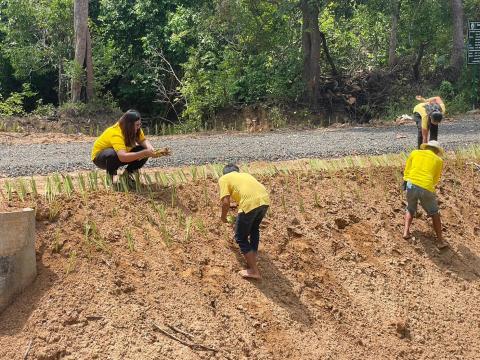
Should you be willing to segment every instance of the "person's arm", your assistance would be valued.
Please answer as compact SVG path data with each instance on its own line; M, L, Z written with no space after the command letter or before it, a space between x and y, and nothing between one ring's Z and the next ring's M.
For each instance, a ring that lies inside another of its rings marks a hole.
M140 142L140 144L143 148L152 150L153 152L154 150L154 148L149 141L150 140L145 139L144 141Z
M436 97L432 97L425 100L425 102L427 102L431 104L434 104L435 103L440 105L443 104L443 103L442 99L438 96L434 96Z
M429 131L427 127L426 129L422 127L422 143L428 143L428 135Z
M227 217L228 211L230 207L230 197L228 194L221 199L221 221L225 223L227 223Z
M118 157L121 162L128 163L148 157L152 156L154 153L154 151L150 149L145 149L138 152L127 152L126 150L122 149L123 150L118 150L117 153Z

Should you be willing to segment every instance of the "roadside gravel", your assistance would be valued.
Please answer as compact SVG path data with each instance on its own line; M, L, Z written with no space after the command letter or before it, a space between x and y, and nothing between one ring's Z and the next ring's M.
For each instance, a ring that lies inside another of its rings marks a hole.
M168 167L205 164L210 163L265 161L275 161L306 158L329 158L349 155L394 153L411 149L416 145L416 128L413 124L375 127L352 127L337 129L323 129L299 131L276 131L265 133L249 134L243 133L227 134L157 137L150 139L155 147L170 147L174 155L164 158L150 159L146 167ZM91 142L62 143L15 145L0 144L0 177L8 177L40 175L56 172L69 172L96 168L90 160ZM472 144L480 144L480 118L471 116L442 124L439 133L439 140L447 150L463 147Z

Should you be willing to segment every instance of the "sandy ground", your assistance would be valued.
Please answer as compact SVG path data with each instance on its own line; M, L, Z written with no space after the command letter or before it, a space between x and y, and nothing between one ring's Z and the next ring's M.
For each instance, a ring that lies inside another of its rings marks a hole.
M443 179L438 191L446 238L451 247L441 251L437 249L430 223L423 212L413 221L413 239L402 240L404 204L399 184L401 168L351 170L334 173L305 171L259 178L271 192L272 207L263 223L260 256L261 281L245 281L236 274L244 265L232 236L231 226L219 222L217 183L213 179L149 191L124 193L102 191L59 198L48 204L43 198L1 202L0 210L34 205L37 211L37 233L36 237L38 276L34 284L0 315L0 359L406 359L477 359L480 352L480 256L480 174L469 165L451 160L447 163Z

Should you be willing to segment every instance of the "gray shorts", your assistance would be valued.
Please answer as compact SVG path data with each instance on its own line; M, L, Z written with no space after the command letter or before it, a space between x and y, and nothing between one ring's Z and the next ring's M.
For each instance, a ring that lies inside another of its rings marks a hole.
M407 181L407 191L406 195L407 201L407 207L406 209L410 214L415 215L419 201L422 206L429 216L437 214L439 211L437 199L435 193L429 191L413 184Z

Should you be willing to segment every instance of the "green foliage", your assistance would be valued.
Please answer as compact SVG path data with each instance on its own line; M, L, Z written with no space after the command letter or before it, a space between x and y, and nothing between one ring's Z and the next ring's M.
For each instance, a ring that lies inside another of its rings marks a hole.
M29 84L23 84L23 90L20 92L13 92L7 99L3 100L0 94L0 115L7 116L11 116L13 115L18 116L22 116L26 114L24 107L24 103L25 99L30 98L37 94L31 90Z
M442 98L443 99L448 101L453 99L455 95L455 91L453 86L450 82L445 80L444 82L443 80L439 88L439 93Z
M103 97L96 97L87 103L83 103L79 102L75 103L71 102L67 102L63 104L58 108L58 112L59 116L72 117L88 117L102 115L106 116L110 116L114 118L118 118L122 113L117 104L110 93L106 93Z

